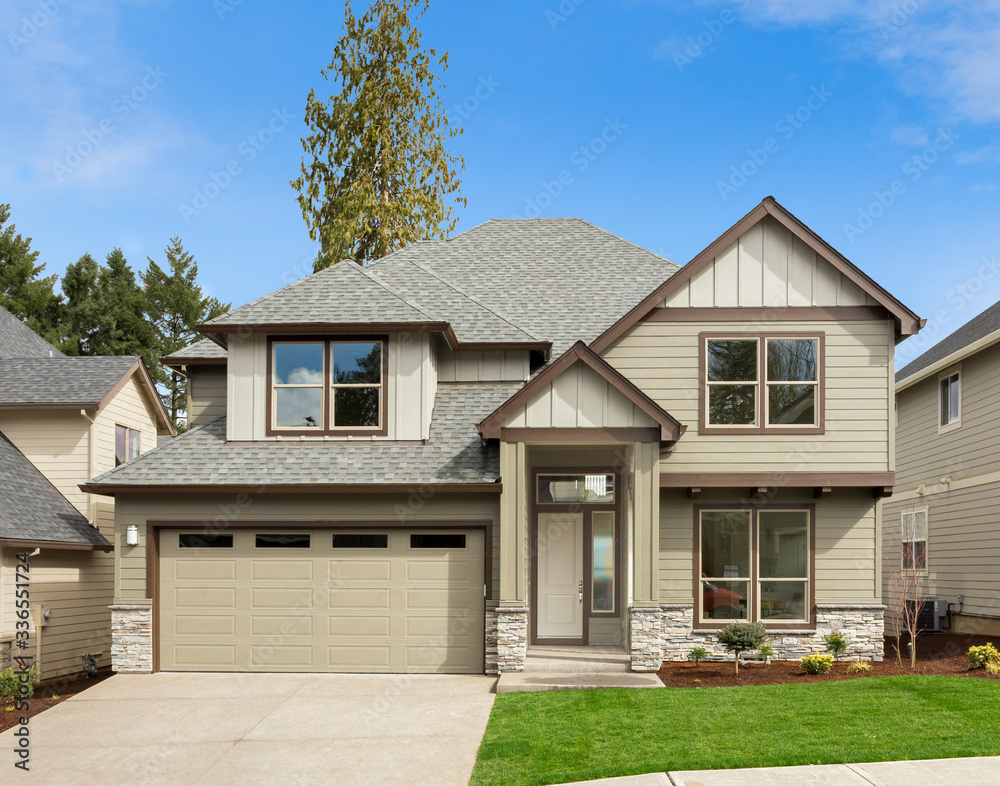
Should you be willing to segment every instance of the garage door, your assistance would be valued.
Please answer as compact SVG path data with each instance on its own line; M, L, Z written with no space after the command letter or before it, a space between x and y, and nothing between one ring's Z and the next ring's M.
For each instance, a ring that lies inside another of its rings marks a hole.
M160 669L176 671L428 672L481 673L483 669L484 607L484 537L482 531L391 531L295 530L283 527L270 530L238 531L208 537L195 531L162 530L160 534Z

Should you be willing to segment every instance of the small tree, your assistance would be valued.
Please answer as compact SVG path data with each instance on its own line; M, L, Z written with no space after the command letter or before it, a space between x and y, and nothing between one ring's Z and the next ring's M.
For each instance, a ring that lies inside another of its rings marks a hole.
M731 622L717 633L717 640L729 650L735 653L736 672L738 675L740 653L744 651L756 650L767 642L767 632L762 622L751 623L739 622Z
M843 635L835 631L824 637L827 650L833 657L836 660L843 656L847 653L848 647L847 642Z
M901 638L904 633L908 635L910 646L910 661L911 669L915 669L917 653L917 638L920 631L920 620L926 601L925 583L923 573L917 570L894 570L889 571L889 592L892 609L890 615L890 625L896 640L897 663L902 666Z
M692 649L688 656L688 660L696 664L704 660L708 657L708 653L706 649L700 646Z

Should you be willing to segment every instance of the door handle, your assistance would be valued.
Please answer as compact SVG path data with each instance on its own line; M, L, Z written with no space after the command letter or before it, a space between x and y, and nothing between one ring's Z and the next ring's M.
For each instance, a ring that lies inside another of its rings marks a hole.
M579 582L579 601L582 605L583 599L583 582L582 578Z

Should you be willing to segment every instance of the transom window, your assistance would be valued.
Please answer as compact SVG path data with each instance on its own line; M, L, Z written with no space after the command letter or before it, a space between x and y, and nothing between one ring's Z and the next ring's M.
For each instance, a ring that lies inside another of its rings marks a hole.
M351 339L276 341L271 344L271 417L269 434L385 434L384 397L384 339Z
M700 545L700 570L696 582L696 603L699 624L722 625L731 620L761 621L775 627L808 625L811 618L811 514L809 510L755 509L737 510L703 510L698 513L696 540Z
M537 502L542 503L575 503L610 504L615 502L615 475L600 473L598 474L539 474L537 484Z
M703 337L703 352L705 373L703 403L703 424L706 429L731 429L743 431L790 428L820 428L820 391L821 337L775 336L745 337Z
M903 570L925 570L927 566L927 509L901 513L901 566Z
M939 418L939 426L944 427L959 423L961 411L961 391L960 372L955 372L939 379L940 420Z

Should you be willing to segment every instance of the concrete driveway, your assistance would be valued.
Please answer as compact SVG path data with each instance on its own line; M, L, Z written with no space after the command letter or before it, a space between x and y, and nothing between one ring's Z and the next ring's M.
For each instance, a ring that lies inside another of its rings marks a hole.
M31 773L27 778L13 769L15 741L12 729L0 735L0 781L63 784L261 784L265 783L332 784L467 784L493 702L492 678L471 676L405 675L163 674L115 676L31 719Z

